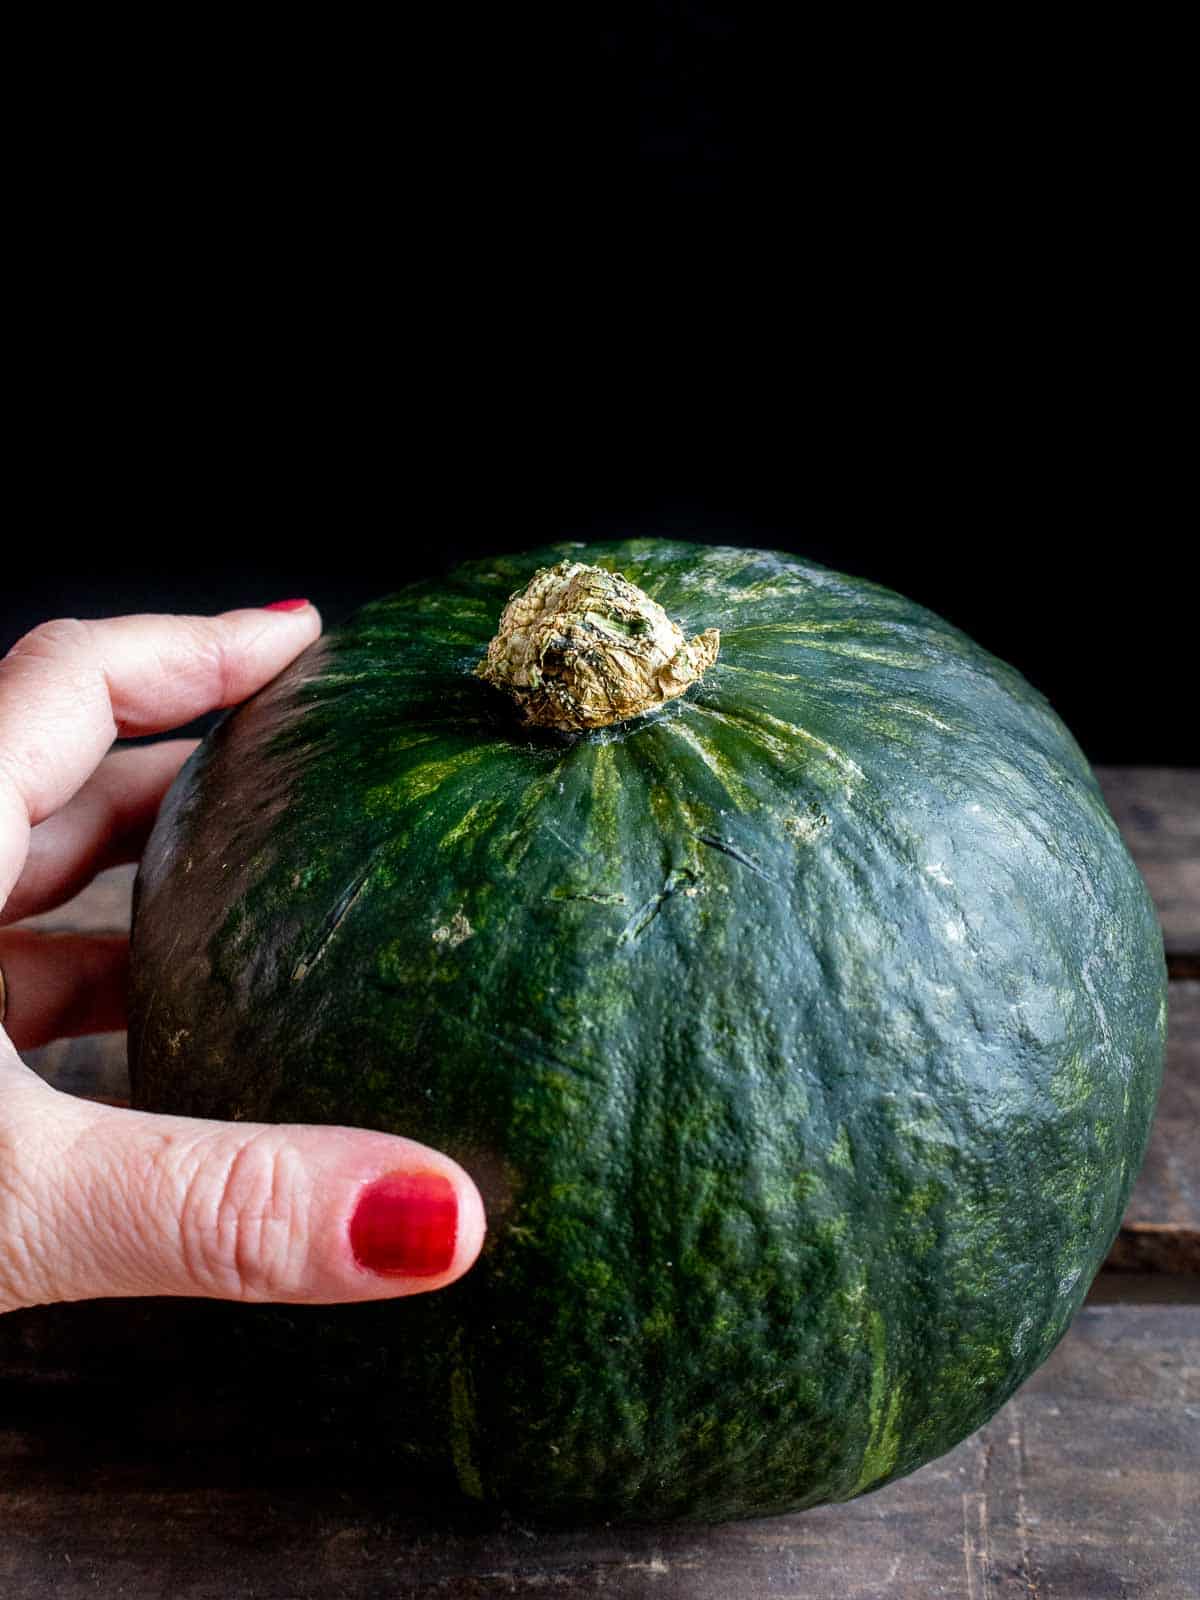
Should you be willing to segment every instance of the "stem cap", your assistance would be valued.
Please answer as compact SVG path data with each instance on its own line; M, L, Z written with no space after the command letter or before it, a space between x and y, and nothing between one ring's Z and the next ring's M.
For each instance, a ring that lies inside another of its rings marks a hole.
M527 586L509 599L485 659L475 670L478 676L511 694L529 724L572 732L598 728L635 718L685 692L715 662L719 648L719 630L710 628L689 641L656 601L618 574L574 560L537 571Z

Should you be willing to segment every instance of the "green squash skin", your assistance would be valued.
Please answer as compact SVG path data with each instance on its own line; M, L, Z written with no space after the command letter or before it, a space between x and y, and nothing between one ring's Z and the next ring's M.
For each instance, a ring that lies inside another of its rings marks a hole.
M1144 1151L1162 1071L1167 975L1152 904L1078 747L1043 698L1018 675L931 613L886 590L784 554L637 539L482 560L363 608L213 732L186 767L164 806L137 880L130 1044L136 1105L190 1115L362 1125L407 1134L450 1153L478 1178L490 1231L478 1266L444 1293L310 1315L330 1330L326 1359L373 1362L403 1401L403 1453L453 1470L464 1492L537 1514L715 1519L787 1511L872 1490L941 1454L987 1420L1058 1343L1113 1240ZM501 695L473 676L508 595L564 555L618 570L658 600L688 635L720 627L720 659L688 695L628 725L574 738L525 731Z

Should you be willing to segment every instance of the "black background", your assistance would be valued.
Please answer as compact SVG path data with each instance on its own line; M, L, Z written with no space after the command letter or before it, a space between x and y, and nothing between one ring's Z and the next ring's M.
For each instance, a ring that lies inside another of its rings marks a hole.
M0 650L41 618L148 610L211 610L307 594L331 620L361 601L467 556L553 541L653 534L784 548L888 584L944 614L1039 685L1098 762L1200 763L1192 641L1198 576L1185 409L1176 402L1182 222L1170 168L1174 113L1168 93L1134 102L1085 69L1093 42L960 39L953 72L916 35L785 38L723 6L657 4L487 37L474 18L440 36L243 39L212 76L124 71L98 91L85 61L60 62L15 203L18 357L7 527L0 535Z

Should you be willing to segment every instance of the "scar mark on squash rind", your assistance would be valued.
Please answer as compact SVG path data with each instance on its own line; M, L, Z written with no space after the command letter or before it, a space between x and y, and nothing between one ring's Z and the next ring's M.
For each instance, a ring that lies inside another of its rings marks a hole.
M622 893L614 891L591 892L562 890L555 890L545 897L552 902L575 901L588 901L600 904L622 905L627 903L627 897Z
M292 973L292 981L303 980L323 956L337 931L362 893L374 867L378 852L374 852L366 864L341 894L324 919L313 942L297 963Z
M617 945L624 945L637 939L645 932L665 903L687 883L694 886L698 881L698 875L688 867L670 871L662 888L638 909L617 938ZM695 893L693 888L684 891L690 895Z
M462 909L458 908L450 919L449 923L436 927L431 937L435 944L446 944L451 950L473 936L474 930Z
M524 1064L532 1063L548 1071L561 1073L567 1077L574 1077L594 1085L607 1086L608 1080L602 1071L578 1060L570 1061L544 1048L541 1044L530 1039L515 1040L485 1027L463 1015L451 1012L442 1012L442 1020L451 1026L488 1041Z
M828 826L831 819L814 803L809 806L807 816L787 815L782 818L782 826L785 832L799 843L804 844L812 841L822 829Z
M766 871L751 858L732 844L714 835L698 833L695 836L700 842L729 856L768 882L778 884L779 880Z

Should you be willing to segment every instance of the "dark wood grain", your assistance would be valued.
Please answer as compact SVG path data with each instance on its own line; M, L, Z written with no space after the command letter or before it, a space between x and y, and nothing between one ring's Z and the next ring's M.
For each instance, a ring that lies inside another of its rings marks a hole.
M55 1086L67 1092L120 1104L128 1101L129 1083L124 1032L59 1041L35 1051L24 1052L24 1059ZM115 932L129 929L132 891L136 868L132 865L115 867L99 875L83 893L64 905L27 921L26 926L50 932Z
M35 1051L23 1051L23 1059L48 1081L61 1090L114 1104L128 1104L129 1080L125 1034L121 1032L59 1041Z
M130 926L132 893L136 867L130 864L111 868L97 876L83 892L65 904L26 921L23 926L51 931L84 932L111 932L127 930Z
M1108 1258L1108 1266L1119 1270L1200 1273L1200 981L1170 983L1168 1053L1164 1082L1144 1166L1130 1200L1119 1235Z
M1097 775L1106 798L1128 846L1148 884L1162 924L1166 949L1178 976L1200 977L1200 769L1138 768L1098 768ZM1197 757L1200 761L1200 735L1197 736Z
M319 1446L320 1408L305 1419L305 1396L294 1395L275 1435L260 1415L249 1425L230 1391L213 1396L168 1382L165 1353L141 1392L98 1374L68 1376L49 1366L0 1383L0 1591L13 1596L125 1595L135 1600L364 1600L369 1597L607 1596L694 1600L876 1600L960 1596L970 1600L1102 1600L1109 1595L1194 1600L1200 1569L1200 1527L1194 1498L1200 1467L1200 1310L1194 1306L1086 1307L1051 1360L986 1428L938 1462L872 1496L799 1515L709 1528L546 1528L523 1525L395 1485L373 1457L357 1466L344 1438ZM60 1319L86 1308L57 1308Z

